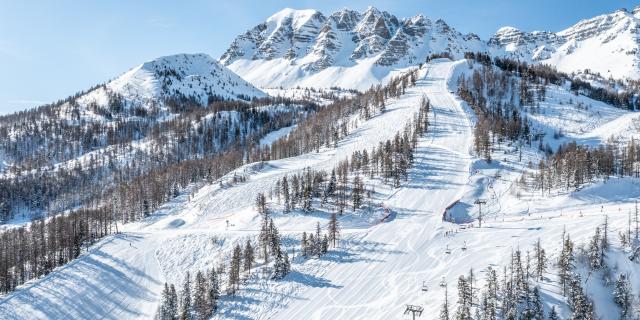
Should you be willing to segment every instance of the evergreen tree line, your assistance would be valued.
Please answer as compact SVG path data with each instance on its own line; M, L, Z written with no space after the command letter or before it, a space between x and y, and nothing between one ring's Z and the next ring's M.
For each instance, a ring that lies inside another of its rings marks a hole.
M479 52L475 53L471 52L466 52L464 58L474 60L486 66L494 65L502 70L526 79L526 81L533 81L547 85L550 83L560 86L564 86L568 84L570 90L576 94L581 94L595 100L601 101L619 108L634 110L638 108L640 104L635 97L638 92L638 82L633 80L621 80L615 81L612 79L600 82L608 82L610 85L600 86L594 86L589 82L581 79L573 74L569 74L558 71L555 67L545 64L529 64L525 62L509 58L496 57L492 59L488 54ZM587 75L591 73L587 70L585 70ZM618 90L621 86L625 90Z
M552 188L576 189L597 179L607 179L612 176L625 177L623 176L640 177L640 151L634 139L626 143L614 144L606 144L593 147L578 144L573 142L560 146L556 152L545 160L539 161L537 173L532 173L532 178L535 183L534 187L544 192L550 192Z

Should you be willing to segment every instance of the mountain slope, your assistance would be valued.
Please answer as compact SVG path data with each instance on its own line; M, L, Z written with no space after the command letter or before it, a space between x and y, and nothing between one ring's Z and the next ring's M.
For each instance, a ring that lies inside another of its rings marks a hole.
M109 96L121 97L126 105L139 105L147 108L151 102L156 102L160 103L163 99L176 97L183 98L192 97L198 104L205 105L212 99L225 100L249 99L253 97L264 97L266 94L245 81L237 75L218 63L215 59L205 54L180 54L161 57L144 63L128 71L121 76L77 99L81 105L88 105L94 103L105 108L109 103Z
M605 77L624 78L632 78L636 79L640 77L640 40L637 35L640 28L640 7L636 7L631 13L624 10L618 10L612 13L600 15L590 19L585 19L566 29L556 33L539 31L529 32L524 32L512 27L503 27L488 41L489 47L493 54L505 56L534 63L545 63L553 65L561 71L570 73L587 69L600 73Z
M219 61L258 87L294 86L325 87L338 86L350 88L364 89L389 79L391 74L397 74L397 70L422 63L427 55L432 53L449 52L459 58L467 51L478 51L484 47L478 36L461 34L441 20L433 21L420 15L407 19L399 19L387 12L370 7L363 13L345 9L326 16L316 10L301 10L285 9L268 18L265 22L237 37Z
M236 38L221 57L220 62L250 82L259 87L324 87L339 86L347 88L365 89L388 80L401 69L421 63L431 54L447 53L454 58L462 58L465 52L489 52L492 56L507 57L531 63L543 63L550 64L567 73L582 72L586 69L600 73L606 77L639 79L640 75L638 30L640 14L640 8L632 11L620 10L581 21L560 32L537 31L525 32L512 27L502 27L487 42L472 34L462 34L439 19L435 21L421 15L401 19L387 12L370 7L365 12L344 9L327 16L316 10L296 10L287 8L273 15L260 24Z

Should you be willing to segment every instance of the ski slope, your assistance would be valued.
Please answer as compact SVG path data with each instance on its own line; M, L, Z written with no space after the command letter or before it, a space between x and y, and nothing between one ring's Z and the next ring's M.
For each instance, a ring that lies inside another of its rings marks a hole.
M253 207L254 195L269 189L283 176L311 167L318 169L330 169L340 161L350 156L356 150L369 149L390 138L411 119L418 108L423 95L446 91L444 82L456 63L442 62L420 71L421 79L400 98L389 101L385 112L361 124L335 148L321 149L319 153L307 154L292 158L269 162L266 166L248 165L225 177L222 182L204 187L189 201L183 195L183 200L169 205L146 221L125 225L123 234L105 239L75 261L44 278L33 281L2 298L0 305L0 319L21 319L26 313L33 319L63 318L68 319L115 319L148 318L153 317L159 297L160 287L165 281L180 283L185 271L195 272L215 260L223 252L207 252L198 249L208 246L213 235L228 240L232 240L256 233L258 228L258 216ZM443 102L442 116L438 115L438 122L443 124L432 129L434 141L443 146L466 141L469 137L469 124L463 121L463 112ZM311 229L317 220L326 223L326 217L282 217L274 219L284 233ZM247 182L234 185L227 183L235 173L250 176ZM429 177L444 186L451 182L448 176ZM425 165L439 155L426 152L422 161ZM438 149L441 156L457 155L445 149ZM465 171L465 161L450 170ZM370 226L355 220L356 229ZM463 137L439 141L463 132ZM226 220L231 221L232 227L226 228ZM396 202L390 198L389 204L393 206Z
M367 231L360 241L381 244L381 249L363 253L353 264L338 264L323 276L337 287L313 288L305 291L282 312L277 314L276 319L345 319L368 318L391 319L402 315L404 304L415 302L413 289L424 280L434 282L448 267L447 262L437 256L442 254L430 249L443 230L441 219L443 210L464 192L468 178L471 159L469 152L472 141L472 125L461 105L447 90L446 81L451 63L439 63L432 68L427 78L429 85L423 89L431 102L435 115L427 137L420 140L414 167L411 171L409 183L398 189L384 201L387 207L397 215L394 221L381 224Z
M256 237L261 220L253 205L256 194L271 189L277 180L310 167L328 170L357 150L369 149L394 136L418 111L420 101L425 94L432 104L431 125L426 135L420 139L408 181L396 189L367 178L367 188L375 187L374 201L392 213L389 219L380 224L381 209L370 215L349 212L340 218L342 236L338 247L319 259L292 258L293 272L281 281L271 280L259 273L260 263L235 297L222 297L216 319L403 319L405 304L422 305L425 309L422 319L429 319L439 311L444 295L441 280L448 284L450 305L456 306L456 278L474 268L481 279L486 266L500 267L507 264L511 252L517 248L528 249L539 237L553 260L562 230L570 230L572 238L579 243L590 237L594 228L602 222L604 210L608 211L613 234L625 224L627 211L640 192L636 182L605 183L573 193L557 194L551 197L515 196L512 187L518 168L496 158L493 166L483 166L471 155L473 119L472 111L450 93L455 74L467 66L464 61L437 60L421 68L416 86L408 88L405 95L387 102L386 111L360 124L334 148L323 148L316 152L281 160L246 165L190 195L185 193L164 206L147 220L119 227L124 233L104 239L76 260L45 277L28 283L0 299L0 319L151 319L155 313L164 281L180 286L187 271L195 273L227 260L234 245ZM442 221L443 211L452 203L471 194L486 192L487 183L478 183L480 174L489 177L497 170L514 170L501 178L490 180L497 195L487 206L501 208L502 215L488 215L482 228L462 229L460 225ZM271 214L283 237L283 244L287 250L299 246L297 240L303 231L312 231L318 221L324 229L329 219L325 212L283 214L276 212ZM557 280L551 272L548 281L541 283L547 312L551 304L559 305L563 299L557 291ZM633 282L640 283L640 273L623 257L612 262L624 270L630 270ZM617 313L611 302L597 303L598 314L606 318ZM230 182L236 174L246 177L247 181L239 183ZM569 311L560 307L560 316L567 317ZM606 295L607 287L595 293ZM429 288L422 292L423 283Z

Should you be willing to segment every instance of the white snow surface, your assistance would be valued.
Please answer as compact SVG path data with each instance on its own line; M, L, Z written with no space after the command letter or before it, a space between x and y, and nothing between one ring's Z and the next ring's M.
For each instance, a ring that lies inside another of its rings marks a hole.
M415 159L408 181L395 189L375 179L366 181L368 188L375 187L374 201L391 212L390 218L380 223L381 208L376 207L373 213L355 212L340 217L342 235L338 247L319 259L293 259L293 272L281 281L268 280L257 270L244 284L235 298L222 297L218 319L408 319L403 313L406 303L424 306L426 319L438 313L445 290L437 285L443 277L448 284L450 304L456 303L455 285L457 277L473 267L481 277L485 267L506 265L514 248L529 249L538 237L553 259L556 255L561 233L565 228L577 243L589 238L608 212L612 235L626 225L627 211L640 193L637 179L620 179L594 185L577 192L558 192L548 197L517 193L513 181L526 168L514 162L514 155L507 155L488 166L471 155L473 116L468 107L450 93L457 75L467 68L464 61L453 62L438 60L421 69L417 85L400 98L388 101L386 111L361 124L335 147L287 159L246 165L213 184L202 188L192 196L184 195L167 204L147 220L122 226L124 233L102 240L73 262L0 298L0 319L124 319L150 319L156 310L162 284L166 281L179 285L186 271L203 270L227 258L235 243L257 237L260 219L253 205L256 193L268 190L285 174L297 173L307 167L328 170L357 150L369 149L390 138L414 115L424 94L432 103L431 128L419 141ZM488 196L487 215L482 228L467 228L441 221L445 208L454 201L472 198L471 194ZM318 220L324 228L329 220L326 212L319 211L308 215L297 213L272 215L288 251L298 244L290 239L313 229ZM546 310L557 304L562 317L568 316L568 309L563 309L555 275L552 271L541 284ZM590 279L588 289L591 295L603 295L596 303L597 313L604 318L614 318L617 310L607 295L610 290ZM617 270L629 273L635 291L640 290L640 271L623 254L608 257ZM247 176L247 182L236 184L230 182L234 175ZM423 280L430 290L421 291ZM452 236L444 236L445 231L455 231ZM444 254L446 246L452 254Z
M146 62L131 69L107 84L85 95L78 99L80 104L87 104L94 102L102 106L106 106L108 99L106 95L106 91L121 95L128 101L144 105L150 101L178 94L186 96L194 96L201 104L206 104L208 95L216 95L226 99L238 99L240 95L250 97L264 97L266 94L245 81L237 75L220 64L208 54L176 54L178 55L165 56Z

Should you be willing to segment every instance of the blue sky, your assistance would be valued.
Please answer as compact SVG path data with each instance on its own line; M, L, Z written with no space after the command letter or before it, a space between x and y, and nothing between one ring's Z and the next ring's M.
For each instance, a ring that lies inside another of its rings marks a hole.
M529 31L534 30L558 31L571 25L579 20L625 7L632 8L638 1L618 0L614 1L524 0L443 1L425 0L393 1L389 0L347 1L274 1L270 0L192 1L137 0L81 1L59 0L54 1L0 0L0 115L54 101L112 78L140 63L166 54L204 52L219 58L234 37L259 23L275 12L285 7L300 9L315 8L327 14L345 7L361 11L372 5L402 18L420 13L431 18L441 18L462 33L473 32L486 39L500 27L507 25Z

